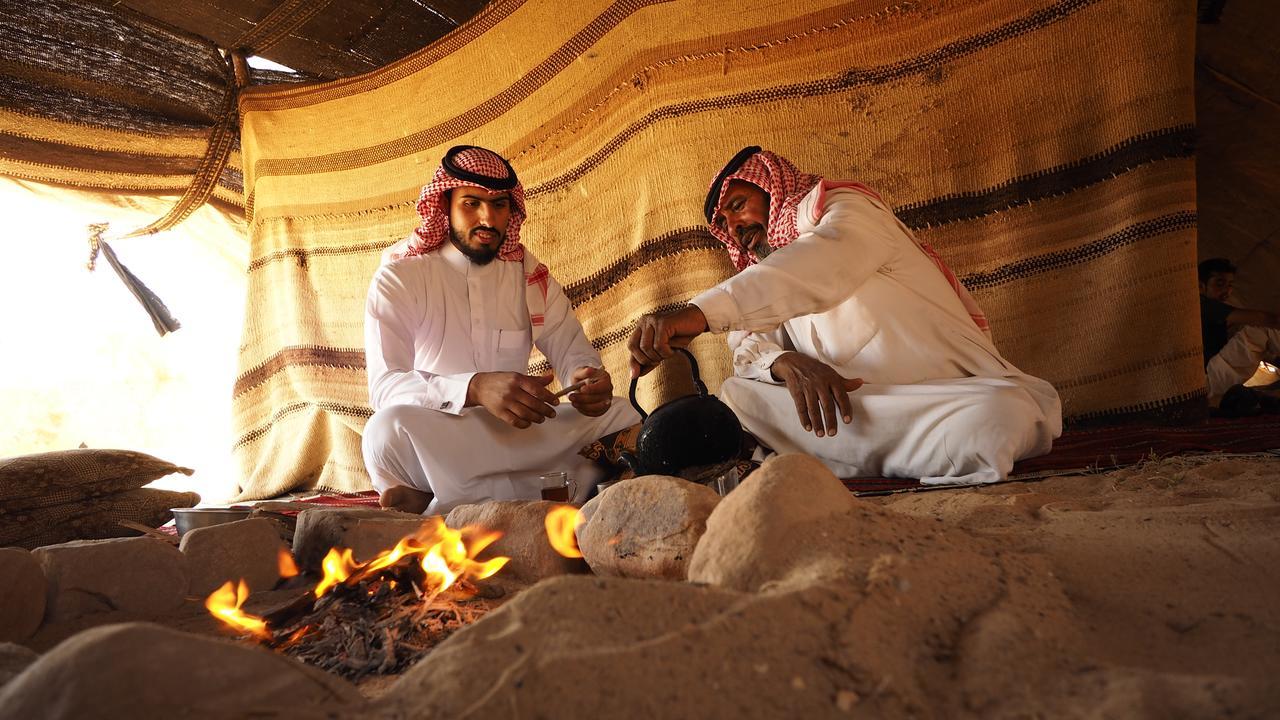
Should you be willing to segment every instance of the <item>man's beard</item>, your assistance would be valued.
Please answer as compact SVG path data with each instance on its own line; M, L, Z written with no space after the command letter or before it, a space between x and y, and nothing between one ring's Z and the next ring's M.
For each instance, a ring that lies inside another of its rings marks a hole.
M763 225L758 223L740 228L737 239L742 250L751 253L758 261L763 259L772 252L773 248L768 243L767 230Z
M499 233L499 242L491 249L485 245L474 246L466 243L462 233L450 227L451 243L475 265L486 265L496 257L506 237L504 233L500 232L493 228L478 226L467 232L471 233L483 229Z

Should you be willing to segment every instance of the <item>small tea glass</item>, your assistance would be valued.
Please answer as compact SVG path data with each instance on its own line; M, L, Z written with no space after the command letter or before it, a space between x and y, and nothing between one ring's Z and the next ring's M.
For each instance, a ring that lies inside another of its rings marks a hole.
M559 471L542 473L539 477L542 500L566 503L571 502L576 496L577 489L576 484L567 472Z

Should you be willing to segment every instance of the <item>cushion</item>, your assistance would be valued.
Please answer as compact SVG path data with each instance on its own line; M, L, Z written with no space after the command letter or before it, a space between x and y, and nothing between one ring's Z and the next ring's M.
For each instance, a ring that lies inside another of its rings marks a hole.
M142 487L152 481L173 473L191 475L194 471L137 451L109 449L74 449L0 459L0 511L12 512L60 505L78 500L99 498Z
M128 490L112 495L77 500L59 505L16 511L0 508L0 546L13 545L30 549L41 546L82 539L97 539L137 535L137 531L121 527L117 521L128 520L152 527L162 525L172 518L171 507L193 507L201 499L195 492L178 492L144 488Z

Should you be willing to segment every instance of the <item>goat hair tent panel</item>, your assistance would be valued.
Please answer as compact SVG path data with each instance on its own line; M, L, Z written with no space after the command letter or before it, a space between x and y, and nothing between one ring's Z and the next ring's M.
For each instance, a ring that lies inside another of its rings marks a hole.
M251 253L248 306L234 406L244 498L266 497L304 486L346 491L368 489L358 444L368 408L362 346L363 302L381 252L417 225L413 202L446 148L461 143L489 146L510 157L526 185L530 217L522 237L566 287L621 393L625 393L626 337L639 313L677 305L730 273L729 263L700 222L701 202L711 175L742 145L759 144L785 154L809 171L862 181L879 190L950 263L992 318L996 342L1013 363L1058 385L1068 418L1110 417L1142 412L1173 414L1200 401L1204 385L1196 306L1192 64L1194 3L1114 0L925 0L888 6L881 2L776 2L499 0L440 42L372 74L318 85L250 89L240 100ZM707 336L694 343L711 389L731 370L722 338ZM681 369L666 369L643 383L648 408L688 383Z

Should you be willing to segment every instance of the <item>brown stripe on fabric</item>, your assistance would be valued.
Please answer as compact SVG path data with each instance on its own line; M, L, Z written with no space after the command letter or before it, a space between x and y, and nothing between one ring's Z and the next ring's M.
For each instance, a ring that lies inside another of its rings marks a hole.
M1087 385L1129 374L1149 370L1153 367L1176 363L1190 359L1200 359L1202 355L1202 348L1197 346L1169 353L1157 358L1147 358L1140 362L1130 363L1122 366L1110 368L1104 372L1092 373L1058 381L1053 384L1059 391L1066 389Z
M532 93L574 62L583 52L632 13L649 5L672 0L618 0L539 64L506 89L466 112L444 122L403 137L373 146L304 158L263 159L256 162L254 167L258 177L308 174L353 169L418 152L425 147L432 147L470 132L495 119Z
M168 156L90 149L53 142L35 139L0 131L0 157L4 157L49 165L75 168L92 171L174 175L192 174L202 159L198 156Z
M1182 211L1165 215L1128 226L1104 237L1067 250L1028 257L989 271L967 274L959 278L964 286L971 290L986 289L1015 280L1022 279L1089 261L1110 253L1118 248L1175 231L1196 228L1197 214L1191 211Z
M280 408L267 423L251 430L237 438L233 445L233 450L238 449L259 439L271 431L276 423L288 416L309 408L313 408L334 414L367 419L373 414L371 409L366 406L353 406L330 402L322 402L302 401L288 404Z
M1009 180L987 189L936 198L893 208L895 213L907 226L918 229L973 219L1050 197L1068 194L1157 161L1194 156L1195 128L1188 124L1143 133L1125 140L1108 149L1083 159ZM581 281L564 288L575 307L605 291L628 275L628 271L660 257L690 249L716 248L718 244L704 227L678 229L645 241L640 249ZM370 243L362 245L313 250L292 249L257 258L248 265L251 272L270 262L288 257L305 267L308 255L317 254L343 255L386 249L391 243ZM401 212L403 205L396 205L373 210ZM657 247L674 242L676 247Z
M629 338L636 322L631 322L625 326L608 332L600 336L591 339L591 346L599 352ZM664 304L651 309L650 313L664 313L674 311L686 307L689 303L681 302ZM541 375L551 372L551 367L548 361L542 360L530 366L528 374Z
M542 123L528 135L510 144L516 149L509 159L515 161L553 141L557 135L566 134L572 135L590 122L601 122L602 110L621 90L633 90L644 86L652 73L669 68L700 62L714 62L718 67L714 72L719 73L732 55L765 52L802 39L809 40L815 36L865 22L877 23L894 14L909 14L914 8L909 3L900 3L860 15L850 14L848 6L827 8L805 15L790 17L779 23L735 30L724 34L683 40L671 45L655 46L632 58L635 64L617 67L592 90L582 93L582 100Z
M1049 197L1084 188L1154 161L1194 156L1196 135L1194 125L1179 125L1142 133L1094 155L1052 168L1008 180L994 187L936 198L895 208L895 214L908 226L915 229L972 219Z
M398 238L390 241L382 241L330 247L310 248L292 248L273 252L255 259L248 265L248 272L253 272L272 262L288 259L296 261L299 267L308 268L309 258L319 256L332 256L361 255L373 252L380 252L397 242Z
M563 287L565 292L574 308L601 294L643 266L660 259L691 250L719 249L723 246L702 226L677 229L642 242L639 248L586 278Z
M249 389L264 382L271 376L290 365L301 366L320 366L363 371L365 367L365 354L363 349L347 349L318 346L295 346L284 348L253 368L237 377L233 390L233 396L237 396Z
M1064 417L1064 423L1071 429L1089 426L1094 423L1110 425L1149 422L1153 421L1168 424L1177 425L1198 423L1208 416L1207 397L1207 389L1201 389L1160 400L1104 410L1092 411Z
M523 5L526 0L496 0L486 4L478 13L439 40L418 52L384 66L374 73L312 85L282 89L265 87L244 88L241 95L241 112L296 109L373 90L409 77L464 47L505 19Z
M526 198L566 187L592 171L630 139L657 122L713 110L727 110L783 100L832 94L863 86L879 85L914 75L924 74L950 62L1055 23L1100 0L1064 0L991 30L947 44L937 49L907 60L868 69L853 68L826 78L755 90L714 98L677 103L656 109L631 124L571 170L542 184L526 188Z

